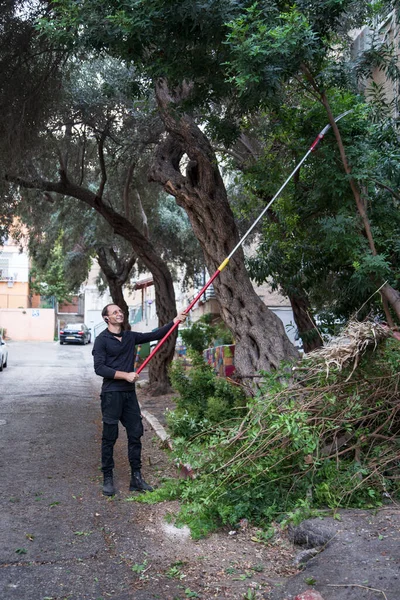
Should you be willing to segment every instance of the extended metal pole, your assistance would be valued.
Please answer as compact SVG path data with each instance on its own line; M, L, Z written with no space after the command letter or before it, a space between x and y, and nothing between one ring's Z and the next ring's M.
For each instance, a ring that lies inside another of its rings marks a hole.
M308 157L310 153L314 151L318 144L323 138L331 126L328 124L320 132L304 156L277 192L238 243L229 254L185 310L184 313L188 314L207 289L227 265L230 259L244 242L274 202L279 196L286 186ZM178 320L157 345L136 371L139 374L158 351L168 338L179 326L180 322ZM348 110L338 116L334 121L337 122L353 110Z

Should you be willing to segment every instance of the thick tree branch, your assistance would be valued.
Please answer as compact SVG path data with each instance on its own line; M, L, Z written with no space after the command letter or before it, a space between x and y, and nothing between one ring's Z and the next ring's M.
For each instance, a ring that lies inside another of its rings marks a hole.
M104 147L105 141L107 137L108 131L108 125L102 133L98 142L98 153L101 172L101 179L97 195L101 199L103 196L104 190L107 180L107 175L105 162L104 151Z
M18 176L9 175L5 177L8 181L27 189L36 189L46 192L52 192L78 199L94 209L106 219L116 233L129 241L137 255L153 275L155 287L157 313L159 318L160 326L168 322L176 315L175 300L172 278L163 260L158 256L149 240L129 221L107 204L95 193L70 181L65 177L56 182L35 178L29 180Z
M130 195L129 193L130 187L133 177L134 171L136 164L136 159L133 159L128 168L127 174L125 180L124 188L123 193L124 213L126 218L130 220L130 206L129 199Z
M66 173L66 166L65 161L60 148L57 145L57 151L59 162L60 168L60 172L62 172Z
M122 271L122 262L120 258L117 253L113 247L112 246L109 250L110 254L113 259L116 266L116 272L118 273Z
M65 154L63 160L63 166L62 170L66 173L68 172L68 165L70 152L72 133L73 123L71 122L66 122L65 125L65 135L64 137L66 141L66 147Z
M82 185L84 180L85 165L86 151L86 144L87 140L86 135L86 126L84 126L83 129L83 139L81 157L79 185Z
M139 191L136 188L136 195L141 213L143 226L143 235L147 238L145 239L149 239L149 232L148 221L146 213L144 210Z

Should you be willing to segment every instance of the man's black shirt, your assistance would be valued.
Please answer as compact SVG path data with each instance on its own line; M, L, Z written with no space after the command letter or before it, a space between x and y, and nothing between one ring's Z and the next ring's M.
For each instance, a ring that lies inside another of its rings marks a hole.
M173 325L173 321L168 324L151 332L145 333L141 333L133 331L126 331L122 332L122 338L117 339L107 328L96 337L92 353L94 360L94 369L97 375L103 377L102 392L115 391L129 391L135 389L135 384L119 379L114 379L116 371L131 372L134 370L135 351L135 346L141 344L152 341L162 339Z

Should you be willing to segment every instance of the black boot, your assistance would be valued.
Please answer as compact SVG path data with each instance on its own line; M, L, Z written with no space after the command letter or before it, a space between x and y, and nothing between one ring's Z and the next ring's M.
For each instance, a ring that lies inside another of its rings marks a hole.
M104 473L103 494L107 496L111 496L115 495L115 490L113 482L113 476L112 472L107 472L109 473Z
M139 471L132 471L131 479L130 484L129 491L153 491L153 487L146 483L142 477L141 472Z

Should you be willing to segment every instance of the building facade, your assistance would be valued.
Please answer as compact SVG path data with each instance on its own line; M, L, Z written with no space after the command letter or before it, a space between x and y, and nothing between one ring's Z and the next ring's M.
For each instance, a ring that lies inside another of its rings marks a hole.
M376 46L385 45L385 51L387 58L391 57L394 65L400 70L400 28L399 9L388 10L388 11L376 21L373 28L365 26L360 30L352 31L350 34L353 39L352 48L352 56L355 61L365 52L371 49L372 45ZM386 103L391 107L393 116L397 119L400 115L399 105L400 103L400 81L396 76L392 77L388 77L384 68L376 66L373 70L371 79L362 82L363 93L367 99L373 94L372 84L375 84L383 93Z
M20 247L19 243L11 238L9 238L0 250L0 308L5 309L26 308L30 307L29 286L29 258L27 253Z

